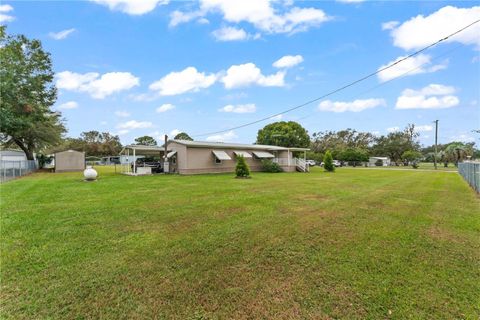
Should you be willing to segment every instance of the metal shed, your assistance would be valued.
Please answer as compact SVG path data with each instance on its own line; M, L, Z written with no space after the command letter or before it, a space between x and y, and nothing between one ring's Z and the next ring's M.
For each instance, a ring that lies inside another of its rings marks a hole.
M82 171L85 169L85 153L73 150L68 150L64 151L55 153L55 172L61 172Z

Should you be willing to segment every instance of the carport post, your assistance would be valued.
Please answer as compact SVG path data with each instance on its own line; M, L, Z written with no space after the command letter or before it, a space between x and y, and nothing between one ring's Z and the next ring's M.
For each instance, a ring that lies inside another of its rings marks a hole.
M169 171L169 162L167 156L167 152L168 148L167 147L168 137L166 134L164 137L164 174L167 174Z
M133 148L133 172L135 175L136 171L136 150L137 149Z

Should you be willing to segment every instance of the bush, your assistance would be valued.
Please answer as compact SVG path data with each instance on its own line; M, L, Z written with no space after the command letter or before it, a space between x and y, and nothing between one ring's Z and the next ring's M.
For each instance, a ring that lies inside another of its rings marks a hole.
M263 160L262 161L262 170L263 172L267 172L274 173L283 172L283 170L278 163L272 161L272 160L265 159Z
M381 159L377 159L375 163L375 166L383 166L383 160Z
M250 176L250 170L243 156L237 156L237 162L235 171L236 175L236 177L246 178Z
M333 163L333 158L331 153L328 149L327 152L325 154L323 162L324 162L324 167L325 171L332 172L336 171L335 170L335 167Z

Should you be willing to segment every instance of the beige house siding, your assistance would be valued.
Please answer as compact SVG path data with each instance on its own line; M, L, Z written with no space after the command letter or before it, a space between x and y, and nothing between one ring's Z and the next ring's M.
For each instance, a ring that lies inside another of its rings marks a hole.
M172 141L168 146L169 150L173 150L177 151L177 155L175 171L181 174L223 173L234 172L236 164L236 156L233 151L246 151L253 156L253 152L258 150L239 148L234 149L214 147L216 148L198 147L192 147L183 145ZM282 159L281 167L287 172L292 172L297 169L293 163L291 152L280 150L282 151L272 151L264 150L276 155L277 157ZM254 157L252 158L246 158L246 161L249 166L251 171L261 171L261 160ZM225 160L220 163L215 163L215 157L213 153L214 150L220 150L226 152L232 160ZM288 156L290 156L290 166L288 166Z
M59 152L55 154L55 172L61 172L82 171L85 169L85 154L86 153L72 150L67 151Z

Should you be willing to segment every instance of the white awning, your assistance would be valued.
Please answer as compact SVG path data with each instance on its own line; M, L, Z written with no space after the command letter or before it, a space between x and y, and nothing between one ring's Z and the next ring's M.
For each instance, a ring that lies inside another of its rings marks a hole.
M258 158L273 158L276 157L272 154L268 152L264 151L253 151L253 154Z
M178 152L176 151L172 151L167 154L167 158L171 158L173 156Z
M245 158L252 158L252 155L245 151L234 151L235 155L238 156L243 156Z
M218 160L232 160L230 156L224 151L216 150L214 150L212 151L215 156Z

